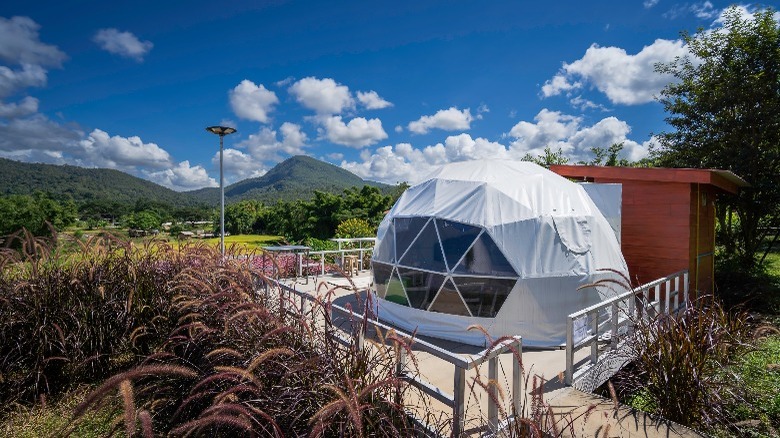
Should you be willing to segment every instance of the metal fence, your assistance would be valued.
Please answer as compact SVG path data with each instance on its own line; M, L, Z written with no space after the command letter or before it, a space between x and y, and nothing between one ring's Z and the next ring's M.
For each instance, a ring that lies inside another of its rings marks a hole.
M594 370L602 357L610 357L604 353L618 350L626 336L631 334L633 321L637 318L648 318L661 313L670 313L678 311L683 306L687 306L689 298L688 271L684 270L637 287L617 296L569 315L567 320L566 361L565 381L566 385L574 385L590 371ZM576 352L590 346L589 359L576 370L574 357ZM590 379L589 387L580 389L590 390L602 380L609 377L605 374L596 379ZM619 369L624 363L616 363L611 367Z
M466 390L468 386L466 379L466 372L487 362L489 380L494 381L498 380L499 355L511 352L518 356L513 362L511 393L511 401L514 413L522 413L521 399L522 383L524 379L521 361L522 349L522 338L518 336L507 339L474 355L465 356L453 353L381 322L362 313L351 310L329 302L326 307L329 312L328 318L321 318L320 322L325 330L339 342L343 344L356 344L359 349L365 348L366 331L364 327L369 327L374 330L392 331L416 350L426 352L447 363L454 365L453 386L454 390L451 394L425 380L411 370L408 364L407 352L403 347L397 350L395 374L430 397L444 404L452 409L452 436L459 437L465 432L466 410ZM274 289L280 292L277 311L286 312L297 315L310 315L316 319L312 312L315 297L305 292L300 291L271 279L263 280L261 288L268 296ZM507 424L499 424L496 387L492 384L488 388L488 427L493 434ZM332 321L352 321L350 330L344 330L335 326Z

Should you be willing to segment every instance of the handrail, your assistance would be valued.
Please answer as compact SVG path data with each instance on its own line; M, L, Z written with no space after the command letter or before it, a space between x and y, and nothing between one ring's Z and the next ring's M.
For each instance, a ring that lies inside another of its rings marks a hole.
M341 265L344 266L344 255L351 253L356 253L358 256L359 269L363 271L363 259L365 254L368 253L373 252L374 247L365 247L361 248L347 248L332 250L328 250L310 251L308 254L310 258L314 256L319 256L320 275L325 275L325 256L331 254L341 254Z
M612 350L616 350L620 342L621 327L631 328L632 318L649 315L651 310L656 314L677 312L681 306L687 306L689 294L688 270L682 270L666 277L660 278L627 291L621 294L568 315L566 337L566 360L565 383L571 386L574 382L574 353L589 345L591 349L588 366L595 364L599 361L599 341L608 334ZM601 319L600 312L608 310L609 319ZM575 339L575 334L580 334L580 339ZM683 296L680 304L680 291ZM664 290L662 304L662 285ZM625 316L620 317L621 311ZM642 306L637 306L638 301Z
M522 338L518 336L507 338L493 346L473 355L464 356L453 353L433 344L397 329L368 316L329 302L330 320L332 326L334 313L345 316L351 321L368 324L377 329L388 331L392 330L395 334L416 348L455 366L453 381L454 394L450 394L419 377L408 373L407 366L406 350L401 347L396 363L395 373L397 377L414 386L430 397L452 408L453 414L453 436L460 436L465 429L465 415L466 389L468 385L466 381L465 372L488 362L488 379L497 380L498 359L501 354L512 351L522 356ZM523 380L523 372L520 360L513 360L512 401L514 412L521 413L521 384ZM488 427L495 433L499 428L497 398L495 393L488 397ZM301 299L300 313L305 311L304 301L316 301L315 297L272 279L266 279L282 290L295 295ZM354 329L352 336L346 337L336 332L330 332L338 342L355 343L360 349L365 347L365 332L360 328L355 336ZM488 390L493 392L497 389L491 385Z

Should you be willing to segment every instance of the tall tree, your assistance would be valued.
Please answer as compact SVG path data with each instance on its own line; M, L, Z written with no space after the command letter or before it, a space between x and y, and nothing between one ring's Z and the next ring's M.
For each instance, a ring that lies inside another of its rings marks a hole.
M729 227L729 212L733 212L739 220L732 222L727 247L741 262L743 267L752 268L756 263L756 255L765 236L764 226L777 221L780 202L780 93L780 30L773 10L758 11L751 16L744 16L739 8L730 8L724 15L723 28L718 30L701 30L693 35L682 35L691 55L657 66L657 72L673 75L678 80L666 86L659 99L669 114L665 121L674 129L659 135L660 146L655 151L660 163L667 166L729 169L752 184L737 196L726 200L726 209L721 208L718 218L722 227Z

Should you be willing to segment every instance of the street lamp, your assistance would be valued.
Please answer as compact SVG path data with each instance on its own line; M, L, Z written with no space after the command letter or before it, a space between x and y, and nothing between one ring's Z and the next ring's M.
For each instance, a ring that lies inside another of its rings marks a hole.
M224 220L224 189L223 166L223 139L225 135L228 135L236 132L236 129L231 127L217 126L211 126L206 128L207 131L219 136L220 140L220 189L221 193L220 216L220 250L223 257L225 253L224 235L225 237Z

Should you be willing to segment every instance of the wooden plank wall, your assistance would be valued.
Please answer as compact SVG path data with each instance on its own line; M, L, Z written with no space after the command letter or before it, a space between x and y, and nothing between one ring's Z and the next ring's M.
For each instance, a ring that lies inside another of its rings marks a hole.
M690 191L690 249L689 256L690 260L689 267L691 283L691 291L697 291L701 293L709 293L713 291L714 277L714 270L713 266L715 245L714 237L715 223L715 204L716 194L715 190L711 185L701 184L691 184Z
M632 281L636 286L690 267L690 234L691 202L690 184L686 183L648 181L628 181L615 179L599 178L597 182L614 182L623 184L622 227L622 251L628 265Z

